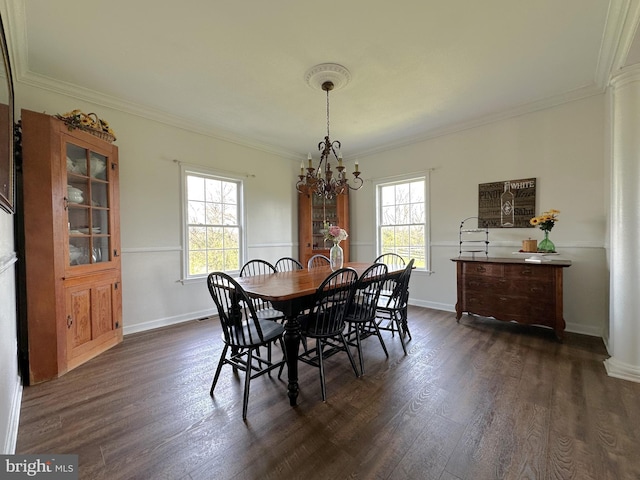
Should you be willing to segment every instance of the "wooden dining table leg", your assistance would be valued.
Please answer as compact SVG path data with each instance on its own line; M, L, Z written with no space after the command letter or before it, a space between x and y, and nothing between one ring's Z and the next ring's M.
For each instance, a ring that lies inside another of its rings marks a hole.
M299 392L298 377L298 356L301 339L299 316L302 311L309 306L313 296L292 299L285 301L272 301L272 306L285 314L286 318L284 338L284 343L287 357L288 377L288 395L291 406L296 406Z
M292 318L288 318L285 324L284 343L287 357L288 377L288 395L291 406L296 406L299 391L298 378L298 358L299 346L301 338L300 333L300 324L296 315Z

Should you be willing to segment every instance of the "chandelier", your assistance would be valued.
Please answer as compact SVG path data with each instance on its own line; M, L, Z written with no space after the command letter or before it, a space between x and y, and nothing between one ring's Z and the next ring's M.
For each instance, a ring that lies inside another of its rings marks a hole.
M317 168L313 167L311 154L308 154L306 170L303 162L301 161L299 179L295 186L299 193L314 193L329 200L339 194L345 194L350 190L357 190L362 187L363 181L360 177L359 165L356 159L353 175L352 185L350 184L346 174L341 151L341 142L338 140L330 141L329 92L335 88L334 81L325 79L320 85L322 90L326 92L326 103L327 133L323 141L319 142L318 147L320 158ZM313 68L307 75L307 82L312 76L329 72L334 78L337 73L348 75L348 71L339 65L331 64L324 64ZM331 167L331 162L334 158L337 163L334 172Z

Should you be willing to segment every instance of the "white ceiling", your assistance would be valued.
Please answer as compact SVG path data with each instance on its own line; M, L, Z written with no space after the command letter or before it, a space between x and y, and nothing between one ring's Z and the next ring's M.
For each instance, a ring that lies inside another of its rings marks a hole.
M351 83L331 94L331 138L341 140L347 158L411 142L467 126L603 91L609 74L621 54L619 46L630 18L629 0L395 0L325 0L319 3L300 0L239 1L235 0L120 0L98 1L74 0L3 0L9 18L8 27L16 79L179 126L290 155L304 156L315 148L326 132L326 93L311 88L304 80L305 72L316 64L331 62L343 65L351 72ZM77 107L70 98L69 109Z

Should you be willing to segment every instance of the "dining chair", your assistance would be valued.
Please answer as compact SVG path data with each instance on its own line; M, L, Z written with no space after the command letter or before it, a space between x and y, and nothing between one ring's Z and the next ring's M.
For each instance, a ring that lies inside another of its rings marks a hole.
M218 314L222 328L222 338L224 345L211 386L210 393L212 397L221 372L222 366L227 364L238 370L245 372L242 418L246 421L250 385L250 381L279 367L279 378L285 363L285 358L273 363L271 349L272 343L279 342L283 353L285 351L283 341L284 326L275 321L258 318L251 299L237 282L230 276L222 272L213 272L208 275L207 283L210 294L217 308ZM259 349L265 345L267 350L267 358L262 358Z
M389 252L388 253L384 253L378 256L374 261L374 263L382 263L388 266L392 265L395 266L402 266L402 267L406 266L406 262L403 257L398 254Z
M268 274L275 273L276 271L275 267L269 262L265 260L261 259L253 259L246 262L242 267L240 271L240 277L248 276L252 276Z
M376 321L380 330L392 331L392 335L398 331L404 353L407 354L406 346L404 337L408 336L411 341L411 334L408 327L407 320L407 313L409 293L409 282L415 259L411 259L399 276L391 280L393 283L393 288L389 296L380 295L376 311Z
M317 254L315 255L314 255L308 260L307 267L309 270L313 268L323 266L330 265L330 259L327 257L321 254Z
M340 351L346 352L356 376L359 375L355 362L343 333L345 326L346 311L358 277L357 271L350 268L343 268L331 273L316 290L313 306L309 313L300 317L301 335L305 338L316 340L316 349L306 349L299 356L300 361L319 368L322 398L326 402L326 385L324 367L324 359Z
M374 263L382 263L390 267L406 267L406 262L403 257L396 253L388 252L380 255L374 260ZM389 297L391 294L395 285L395 282L389 279L383 285L381 289L381 296L385 297Z
M376 310L382 286L386 279L388 267L381 263L376 263L367 268L359 277L347 309L346 320L349 333L347 337L349 345L355 346L359 357L360 375L365 373L361 341L372 335L376 335L387 358L388 352L376 321Z
M280 272L300 270L304 268L302 264L297 260L291 257L282 257L275 263L275 267L276 271Z
M276 268L268 261L261 259L253 259L246 262L240 270L240 277L263 275L276 273ZM284 320L286 315L272 307L271 302L254 297L253 301L254 307L259 318L273 320Z

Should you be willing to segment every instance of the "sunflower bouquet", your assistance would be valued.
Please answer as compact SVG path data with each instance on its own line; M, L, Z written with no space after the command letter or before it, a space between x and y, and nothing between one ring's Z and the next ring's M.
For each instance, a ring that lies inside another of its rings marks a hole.
M542 230L546 232L550 232L558 220L558 215L560 212L559 210L551 209L551 210L544 212L540 215L530 219L529 223L534 226L538 226Z

